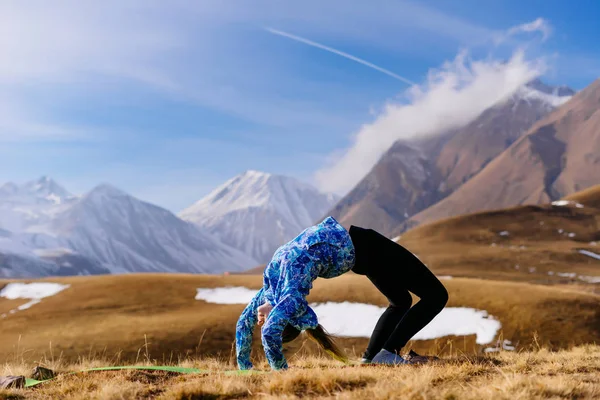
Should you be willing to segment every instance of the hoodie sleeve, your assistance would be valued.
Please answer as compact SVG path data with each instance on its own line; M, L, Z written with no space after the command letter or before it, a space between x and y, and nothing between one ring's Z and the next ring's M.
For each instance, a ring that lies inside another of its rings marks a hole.
M264 286L256 294L240 315L236 327L236 352L238 367L239 369L244 370L251 369L252 365L250 358L252 345L253 331L258 321L258 315L257 308L264 303Z
M283 353L282 333L288 322L292 319L304 316L308 310L308 305L305 298L312 287L312 282L316 277L315 264L313 258L306 252L287 257L282 263L283 287L280 300L270 312L262 329L262 342L266 357L272 369L277 370L289 368ZM313 322L316 327L316 315Z

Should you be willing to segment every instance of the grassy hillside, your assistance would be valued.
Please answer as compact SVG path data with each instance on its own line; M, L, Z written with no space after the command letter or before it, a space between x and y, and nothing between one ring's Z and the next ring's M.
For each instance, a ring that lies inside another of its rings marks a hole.
M181 399L298 398L372 399L379 398L426 399L505 399L509 400L534 399L594 399L600 397L600 347L588 345L558 352L538 348L518 353L503 352L484 357L456 353L441 361L425 365L389 367L345 367L322 358L305 358L298 360L292 369L279 373L257 373L241 376L223 374L232 364L204 359L190 359L180 362L182 366L209 369L210 373L180 375L169 373L138 371L96 372L57 376L55 381L47 382L35 388L15 390L0 390L0 399L174 399ZM78 370L102 364L98 359L72 365L57 362L48 364L58 372ZM21 364L11 364L0 368L0 374L27 374L29 367Z
M401 236L398 242L415 253L434 271L439 274L490 279L524 281L536 283L584 283L586 279L600 279L600 261L578 251L584 250L600 254L600 210L586 204L581 208L573 204L562 206L551 205L533 206L522 206L488 212L476 213L447 219L414 228ZM590 286L598 292L599 284Z
M597 185L578 192L568 196L564 198L566 200L575 201L584 205L588 207L592 207L600 210L600 185Z
M244 306L240 304L231 305L211 304L195 299L196 289L230 286L244 286L258 290L262 277L237 275L224 276L176 275L140 275L81 277L47 279L42 280L71 284L69 288L25 310L12 314L1 320L0 341L0 360L19 362L32 362L52 355L71 362L83 357L97 356L123 362L139 361L147 356L163 362L189 356L218 356L230 360L233 353L235 323ZM472 279L452 279L443 281L450 293L449 307L471 307L488 311L502 323L501 335L521 348L530 344L537 333L539 343L552 349L565 348L572 344L597 342L600 337L600 296L562 288L511 282L501 282ZM355 274L328 280L318 279L308 298L309 302L350 301L384 306L388 303L366 278ZM444 354L458 349L472 353L481 350L474 335L413 342L415 350ZM350 354L360 357L368 339L348 338L341 341ZM288 354L294 354L302 347L301 354L310 354L315 348L299 339L287 347ZM0 314L28 301L0 299ZM257 360L262 358L258 330L255 339Z

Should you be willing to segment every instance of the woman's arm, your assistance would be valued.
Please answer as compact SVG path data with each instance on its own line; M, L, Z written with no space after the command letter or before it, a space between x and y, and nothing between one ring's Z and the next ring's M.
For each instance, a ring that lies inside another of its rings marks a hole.
M276 370L287 369L288 365L283 352L282 335L283 331L289 320L295 316L303 314L307 308L306 300L299 295L289 294L283 298L273 309L269 315L262 330L262 342L266 357L272 369Z
M251 369L252 365L250 358L252 345L253 331L258 320L257 312L257 308L264 303L264 286L256 294L251 301L242 312L237 322L236 329L236 352L238 367L243 370Z
M304 315L308 309L306 298L318 271L316 271L313 258L305 252L282 261L283 288L280 300L270 312L262 329L262 342L266 357L272 369L278 370L288 368L287 362L283 354L282 333L285 327L290 320ZM318 323L315 315L314 326Z

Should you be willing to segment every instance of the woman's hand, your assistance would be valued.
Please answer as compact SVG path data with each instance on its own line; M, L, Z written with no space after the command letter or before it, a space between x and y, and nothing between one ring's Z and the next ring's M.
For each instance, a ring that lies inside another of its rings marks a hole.
M267 302L262 305L258 307L257 312L258 310L258 325L261 326L265 323L267 317L273 307Z

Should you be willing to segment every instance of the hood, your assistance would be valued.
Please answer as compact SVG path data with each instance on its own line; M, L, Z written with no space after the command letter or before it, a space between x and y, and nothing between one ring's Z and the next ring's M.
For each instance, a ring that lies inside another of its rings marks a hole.
M315 244L324 242L330 244L334 250L327 256L332 262L322 263L318 276L327 279L339 276L349 271L353 267L355 260L355 250L348 231L337 221L333 217L329 216L316 226L316 233L319 239Z

